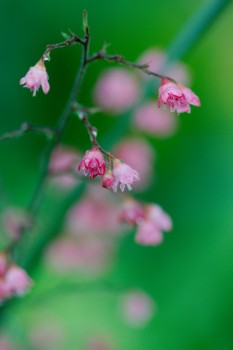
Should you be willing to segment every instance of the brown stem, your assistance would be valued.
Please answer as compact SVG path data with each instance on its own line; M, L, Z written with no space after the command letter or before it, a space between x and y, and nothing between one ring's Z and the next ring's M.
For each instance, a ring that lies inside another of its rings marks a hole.
M0 137L0 141L4 141L10 139L20 137L27 133L32 131L34 132L41 133L48 137L48 138L52 138L55 133L55 129L47 127L41 126L37 126L26 122L21 125L20 129L14 130L10 132L6 133L1 136Z

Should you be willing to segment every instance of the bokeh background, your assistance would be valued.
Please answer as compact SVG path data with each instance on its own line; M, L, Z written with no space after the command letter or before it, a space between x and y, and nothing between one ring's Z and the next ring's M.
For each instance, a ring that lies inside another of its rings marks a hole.
M201 98L202 108L193 108L191 115L180 115L178 131L172 137L161 139L153 137L147 138L157 155L155 180L149 190L139 195L142 200L160 203L173 218L174 230L166 236L162 245L155 247L142 247L133 242L133 234L124 236L117 240L117 255L113 264L101 277L90 280L75 274L60 275L52 272L42 260L32 271L32 276L36 283L31 295L12 305L1 327L2 335L7 334L16 345L23 349L41 349L31 341L34 328L44 324L55 328L55 333L62 334L62 339L56 347L47 344L47 349L85 349L89 338L96 337L107 339L112 349L130 350L145 349L169 350L174 349L202 349L233 349L233 214L233 198L232 177L233 173L232 114L233 48L232 44L233 20L233 8L231 3L213 25L183 59L192 72L193 88ZM38 124L54 125L66 102L80 58L80 49L76 47L53 51L51 61L47 66L52 90L47 97L40 92L36 98L32 98L27 90L19 86L19 80L38 59L48 43L60 42L60 34L69 28L80 34L82 30L81 14L84 7L88 10L92 36L91 51L96 52L104 42L110 43L109 52L122 54L132 61L137 60L141 53L151 47L167 48L177 32L203 2L195 0L159 1L110 1L104 0L100 2L92 0L59 2L50 0L40 2L1 0L0 6L1 28L1 77L0 134L17 128L25 120ZM0 143L1 210L7 206L26 207L38 179L40 154L47 142L42 135L28 134L22 138ZM157 306L154 317L145 327L137 328L125 323L118 310L120 292L132 288L139 288L149 294L155 301ZM82 125L74 117L65 135L63 142L84 151L89 147L89 142ZM92 91L99 73L109 65L100 63L91 66L84 81L80 99L83 104L93 105ZM117 120L97 113L92 120L99 130L99 138L103 138ZM50 198L45 217L49 220L49 210L56 210L57 203Z

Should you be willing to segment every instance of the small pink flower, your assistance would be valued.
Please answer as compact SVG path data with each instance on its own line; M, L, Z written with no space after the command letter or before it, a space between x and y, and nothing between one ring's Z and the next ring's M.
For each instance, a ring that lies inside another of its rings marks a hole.
M114 181L114 177L111 170L108 170L104 175L102 179L102 187L103 187L107 189L113 188L111 187L113 186L115 179Z
M147 214L146 212L147 219L151 221L161 230L166 231L170 231L172 228L172 221L169 215L164 212L162 208L158 205L154 204L150 204L146 209Z
M37 91L39 88L41 86L44 93L46 94L49 92L50 88L48 81L48 75L44 64L43 59L42 59L38 61L36 65L30 68L25 77L21 78L20 83L22 85L23 85L28 88L32 91L33 91L33 96L35 96Z
M4 279L6 284L12 293L20 296L25 294L29 289L32 283L32 281L27 274L25 270L24 270L18 266L14 265L11 265L8 269L5 275Z
M185 112L190 113L191 109L190 108L190 104L197 106L200 106L200 102L198 97L189 89L175 83L163 77L159 90L158 107L164 106L163 107L169 106L172 112L176 110L179 114Z
M117 190L118 184L120 184L120 188L123 193L124 190L126 185L129 191L130 190L132 189L132 186L135 181L139 181L140 179L138 172L126 164L121 162L118 158L114 160L113 169L113 173L115 180L113 187L112 187L114 192L118 191Z
M2 278L0 278L0 305L1 303L1 302L11 297L12 295L12 293L8 285L4 279Z
M91 151L86 151L85 155L80 164L78 167L78 170L84 170L84 174L85 176L89 174L89 178L94 178L98 175L102 176L104 175L106 171L106 167L104 158L102 154L98 148L97 147L93 147Z
M144 211L141 205L136 201L129 199L130 200L126 200L123 206L123 208L120 214L119 215L119 219L123 222L129 223L132 224L137 224L144 219Z
M155 304L153 300L149 295L144 292L139 290L135 290L127 293L122 298L120 307L121 313L127 323L132 326L141 327L146 325L152 318L155 312Z

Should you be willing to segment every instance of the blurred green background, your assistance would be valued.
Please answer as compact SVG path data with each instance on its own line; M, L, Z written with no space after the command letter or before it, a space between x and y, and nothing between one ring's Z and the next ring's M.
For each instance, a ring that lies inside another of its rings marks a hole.
M36 282L32 296L22 300L11 307L5 322L2 326L23 349L31 349L30 345L25 345L32 326L46 319L52 323L54 319L65 330L66 340L60 349L82 349L86 338L92 334L105 335L120 350L158 349L221 350L233 349L233 189L232 185L233 165L233 124L232 115L233 47L232 43L233 23L233 7L231 3L206 34L182 60L190 66L193 73L193 89L200 96L202 104L201 109L193 108L191 115L181 115L178 132L167 140L150 140L159 156L156 168L156 182L150 192L141 197L146 201L155 201L161 204L174 219L174 231L165 237L165 242L159 247L144 247L136 245L130 235L120 241L117 262L106 278L122 288L138 287L147 291L156 301L158 309L154 318L145 329L133 329L123 323L116 311L117 292L107 288L61 291L37 300L38 295L55 282L63 280L51 275L43 265L35 269L33 277ZM76 47L54 51L47 66L52 90L47 97L40 92L36 98L32 98L27 90L19 86L19 80L32 64L37 62L46 45L61 41L60 33L70 29L80 34L82 29L81 14L84 7L88 10L92 38L91 51L97 51L105 41L111 44L109 52L121 54L133 62L146 49L153 46L167 48L174 36L202 2L197 0L129 1L88 0L59 2L51 0L41 2L0 0L1 49L0 62L2 79L0 113L1 117L0 134L15 129L25 120L38 124L54 125L67 99L80 58L80 48ZM44 136L29 134L21 138L0 143L0 180L4 190L0 199L2 206L6 203L16 206L26 207L38 179L40 154L46 143ZM72 120L63 141L84 150L89 146L86 132L76 120ZM104 64L93 64L88 71L81 94L81 103L92 104L92 88ZM116 119L101 119L99 115L92 120L98 127L101 138Z

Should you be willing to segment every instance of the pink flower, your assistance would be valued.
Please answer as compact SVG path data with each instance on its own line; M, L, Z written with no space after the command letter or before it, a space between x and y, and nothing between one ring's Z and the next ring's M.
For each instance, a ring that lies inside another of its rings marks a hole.
M147 102L136 110L133 121L134 126L138 129L146 132L149 134L160 137L169 136L173 134L177 126L177 117L173 114L166 110L159 109L154 102Z
M42 58L41 60L39 60L35 66L31 67L25 77L21 78L20 83L22 85L23 85L28 88L32 91L33 91L33 96L35 96L37 91L39 88L41 86L44 93L46 94L49 92L50 88L48 81L48 75Z
M102 176L104 175L106 171L106 167L104 158L102 154L98 148L97 147L93 147L91 151L86 151L85 155L83 159L78 167L78 170L84 170L84 174L85 176L89 174L89 178L94 178L98 175Z
M4 279L5 278L0 278L0 303L5 300L11 297L12 295L12 293L8 285Z
M28 275L27 275L26 271L19 267L15 265L11 265L8 269L5 275L4 279L7 286L13 294L19 295L19 296L23 295L28 291L30 286L31 286L32 282Z
M127 293L123 295L120 306L121 313L127 323L132 326L141 327L146 325L152 318L154 314L155 310L155 304L153 300L149 295L142 291L136 290Z
M197 106L200 106L200 102L198 97L189 89L181 85L177 85L177 84L163 77L159 90L158 107L162 107L160 106L166 107L167 105L170 107L171 111L175 111L175 110L179 113L185 112L190 113L191 109L190 108L190 104Z
M130 190L132 189L132 186L135 181L139 181L140 179L138 172L126 164L121 162L119 159L115 159L113 165L113 173L115 180L113 187L112 187L114 192L116 192L117 191L118 183L122 192L123 192L125 188L126 185L129 191Z
M170 217L164 212L160 206L156 205L148 205L145 209L145 213L144 220L140 221L138 225L137 231L135 237L135 241L140 244L147 245L157 245L161 243L163 239L162 231L170 231L172 228L172 221Z
M139 96L139 87L137 81L131 73L124 69L118 68L109 69L104 72L99 79L95 88L94 95L95 100L98 105L107 111L118 113L126 110L134 104L137 100Z
M120 214L119 215L119 219L123 222L129 223L132 224L137 224L144 219L144 211L142 206L136 201L129 199L124 202L122 210Z
M135 137L128 139L122 141L115 147L114 152L117 158L122 159L130 166L135 169L140 173L140 182L134 185L136 190L142 190L148 187L150 183L152 178L154 179L154 168L155 152L150 145L145 139Z
M107 189L113 188L112 187L114 183L114 177L111 170L108 170L104 175L102 179L102 187L106 188Z

